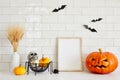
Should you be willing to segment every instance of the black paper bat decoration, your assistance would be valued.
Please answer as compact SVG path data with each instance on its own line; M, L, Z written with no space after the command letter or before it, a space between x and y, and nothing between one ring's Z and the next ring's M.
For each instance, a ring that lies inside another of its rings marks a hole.
M91 22L95 22L100 21L104 18L97 18L99 19L95 19L91 20Z
M83 25L84 27L92 32L97 32L97 30L93 28L93 30L90 26L89 28L88 25Z
M60 9L59 6L57 10L56 8L51 12L59 12L57 11L62 10L68 5L61 5Z

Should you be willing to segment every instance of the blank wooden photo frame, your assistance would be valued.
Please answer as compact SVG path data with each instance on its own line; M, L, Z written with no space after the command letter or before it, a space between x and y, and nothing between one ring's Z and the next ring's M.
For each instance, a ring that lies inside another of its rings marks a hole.
M58 57L58 70L62 72L78 72L83 71L82 58L82 39L78 37L77 38L67 37L63 37L61 38L57 38L57 51L58 55L57 53Z

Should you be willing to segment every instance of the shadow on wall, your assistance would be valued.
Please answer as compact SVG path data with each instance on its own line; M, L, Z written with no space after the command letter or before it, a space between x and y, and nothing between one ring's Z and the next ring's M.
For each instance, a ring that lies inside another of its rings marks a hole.
M87 72L85 71L89 72L87 68L86 67L86 58L88 54L82 54L82 59L84 71Z

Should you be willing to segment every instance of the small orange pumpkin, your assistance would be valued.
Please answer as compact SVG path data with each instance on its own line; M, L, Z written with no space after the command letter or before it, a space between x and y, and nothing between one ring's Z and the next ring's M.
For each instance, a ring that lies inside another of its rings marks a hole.
M47 67L50 62L50 59L46 57L45 58L43 54L42 57L39 61L39 66L42 67Z
M86 59L86 66L88 69L89 70L92 72L97 73L104 74L112 72L117 68L118 64L118 60L116 56L112 53L108 52L102 52L101 48L100 50L99 48L99 52L93 52L88 55Z
M19 66L14 68L14 74L17 75L24 75L26 72L26 70L24 66L21 66L21 63Z

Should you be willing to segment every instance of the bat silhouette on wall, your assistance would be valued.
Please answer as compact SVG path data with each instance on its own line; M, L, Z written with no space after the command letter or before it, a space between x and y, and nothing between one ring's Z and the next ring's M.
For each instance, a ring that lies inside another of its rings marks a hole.
M68 5L61 5L61 7L58 7L58 9L55 8L52 12L59 12L57 11L62 10Z
M91 20L91 22L95 22L100 21L104 18L97 18L99 19L95 19Z
M97 32L97 30L93 28L93 29L87 25L83 25L84 27L85 28L91 31L92 32Z

